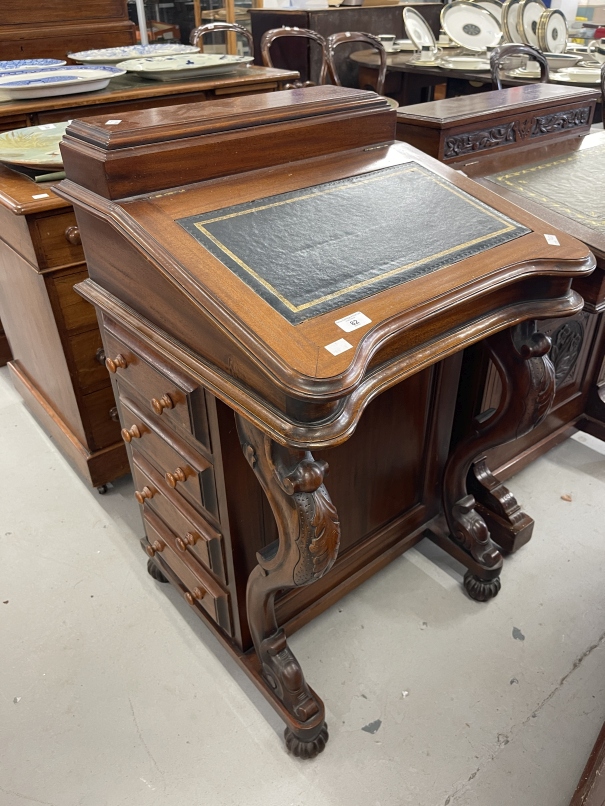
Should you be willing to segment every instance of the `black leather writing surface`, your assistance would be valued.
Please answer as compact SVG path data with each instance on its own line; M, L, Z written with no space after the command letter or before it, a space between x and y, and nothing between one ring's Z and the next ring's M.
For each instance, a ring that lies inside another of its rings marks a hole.
M492 180L510 188L516 192L576 221L600 232L605 232L605 191L603 187L603 178L605 174L605 144L601 144L561 157L548 159L541 162L528 165L521 169L504 172L488 177Z
M420 165L411 163L182 219L177 222L285 318L293 324L359 300L526 234L530 230L486 205Z

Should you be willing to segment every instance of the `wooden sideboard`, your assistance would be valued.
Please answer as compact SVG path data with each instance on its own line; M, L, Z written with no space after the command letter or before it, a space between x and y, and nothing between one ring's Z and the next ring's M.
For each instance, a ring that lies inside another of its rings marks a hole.
M575 178L564 166L582 153L600 155L605 134L589 134L597 91L538 84L407 107L398 111L398 136L455 167L535 215L583 240L596 255L597 269L590 277L574 281L573 286L584 299L584 308L569 319L555 318L540 325L553 342L551 353L556 375L556 393L551 412L536 429L505 445L487 451L468 478L470 486L498 544L508 551L515 551L530 539L533 527L518 507L502 482L580 428L605 440L605 262L605 242L602 231L589 221L583 225L578 200L590 209L594 199L600 199L598 188L593 190L591 176L599 176L598 162L589 170L590 160L584 159ZM474 420L498 408L502 392L496 368L480 345L467 349L462 370L464 380L458 397L454 441L466 433ZM559 193L575 196L575 210L540 198L534 184L543 163L553 163L552 171L561 168ZM492 180L489 176L504 171L523 174L521 185Z
M30 410L87 482L104 493L106 483L129 471L119 426L109 376L100 356L101 340L93 309L73 291L73 286L87 277L87 270L72 209L53 193L53 183L39 184L6 168L0 169L0 316L15 358L10 364L13 379ZM197 81L161 83L128 80L121 86L96 93L0 104L0 128L59 121L98 110L112 116L143 108L215 97L219 99L239 93L246 95L280 88L283 82L297 77L297 73L254 67L242 74Z
M463 585L471 597L484 602L499 592L502 558L467 488L467 473L476 456L529 430L546 415L554 394L554 369L546 354L550 345L533 320L571 316L583 306L570 281L591 274L595 261L586 246L410 146L395 142L396 113L376 94L335 87L317 87L232 101L128 114L108 131L105 116L72 122L61 145L67 176L56 191L74 206L91 276L76 288L97 310L146 533L142 542L153 578L172 583L286 722L286 747L305 759L320 753L327 740L324 704L306 682L301 667L288 646L286 636L427 534L468 568ZM499 368L506 403L449 451L463 347L482 341Z
M75 3L68 0L47 0L43 4L32 0L3 0L0 22L0 60L32 58L52 58L65 59L68 53L88 49L132 44L136 42L135 27L128 17L126 0L93 0L83 3Z

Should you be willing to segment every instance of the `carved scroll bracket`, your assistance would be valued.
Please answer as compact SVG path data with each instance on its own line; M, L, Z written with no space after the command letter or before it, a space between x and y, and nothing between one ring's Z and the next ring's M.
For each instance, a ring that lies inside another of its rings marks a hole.
M528 321L486 339L485 346L499 374L502 385L502 395L497 409L486 419L480 417L475 419L469 434L457 444L445 468L443 490L444 508L451 536L487 574L493 588L494 572L501 568L502 560L501 554L492 540L486 523L476 509L476 501L467 489L467 476L474 461L489 449L525 435L545 417L554 399L555 387L555 375L553 366L547 355L551 342L544 334L537 332L535 322ZM482 581L480 575L464 581L469 593ZM486 591L480 590L477 598L484 599Z
M292 718L291 728L286 729L286 742L290 751L302 757L310 757L322 751L328 737L324 722L324 705L307 685L300 665L288 646L284 632L277 625L274 604L276 591L307 585L321 578L332 566L336 558L340 540L340 527L337 514L323 483L328 467L326 462L315 460L310 452L280 446L241 417L236 415L239 436L244 454L263 488L276 519L279 537L278 545L257 554L258 565L250 574L247 591L248 619L253 642L261 664L264 678Z

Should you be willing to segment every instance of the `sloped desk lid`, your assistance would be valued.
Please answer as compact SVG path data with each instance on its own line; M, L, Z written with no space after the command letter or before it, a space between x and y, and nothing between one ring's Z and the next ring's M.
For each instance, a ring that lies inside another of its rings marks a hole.
M292 324L356 303L378 292L448 266L524 235L531 230L463 191L413 160L406 164L224 208L202 215L194 215L178 219L178 223L198 242ZM432 225L434 212L438 210L438 226Z

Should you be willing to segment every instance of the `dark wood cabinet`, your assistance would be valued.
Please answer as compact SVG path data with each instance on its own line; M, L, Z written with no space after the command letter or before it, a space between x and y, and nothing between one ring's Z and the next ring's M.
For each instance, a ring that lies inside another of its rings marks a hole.
M104 116L71 123L61 146L67 175L56 191L74 206L91 276L76 288L97 309L145 530L149 572L158 581L171 581L286 723L286 746L304 759L321 752L327 740L324 704L307 683L286 636L426 535L466 566L464 586L471 597L483 602L498 594L503 560L466 484L470 466L484 452L529 431L545 417L554 397L555 371L546 355L550 342L537 328L534 319L564 319L580 312L583 302L570 283L591 274L595 262L586 246L413 148L394 141L396 117L385 100L372 93L337 87L318 87L247 99L128 114L108 133ZM462 350L480 342L500 370L504 404L450 449ZM558 248L549 243L544 233L556 234ZM438 228L432 211L442 205Z

